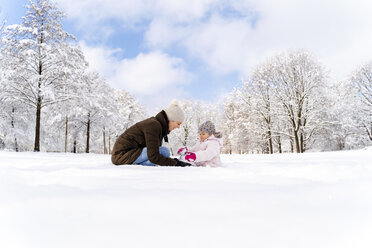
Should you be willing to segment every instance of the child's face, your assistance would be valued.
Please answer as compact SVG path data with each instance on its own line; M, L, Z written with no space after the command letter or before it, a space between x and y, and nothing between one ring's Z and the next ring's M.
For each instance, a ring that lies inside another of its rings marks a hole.
M199 135L200 135L200 139L202 142L207 139L207 138L211 136L209 133L204 132L200 132Z

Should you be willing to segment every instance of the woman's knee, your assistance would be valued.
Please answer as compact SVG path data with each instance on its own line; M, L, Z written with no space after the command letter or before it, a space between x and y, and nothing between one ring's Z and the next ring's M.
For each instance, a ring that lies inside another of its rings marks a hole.
M170 157L170 150L166 147L161 146L160 148L159 146L159 153L162 155L166 157Z
M148 160L143 162L142 161L141 165L146 166L155 166L155 164L154 164Z

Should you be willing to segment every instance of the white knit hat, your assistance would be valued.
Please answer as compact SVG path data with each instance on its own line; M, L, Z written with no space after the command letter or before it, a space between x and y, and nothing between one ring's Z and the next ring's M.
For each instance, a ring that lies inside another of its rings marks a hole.
M184 118L184 113L182 109L179 106L179 102L176 100L172 100L171 104L166 108L164 110L166 113L169 121L172 121L183 122L185 117Z

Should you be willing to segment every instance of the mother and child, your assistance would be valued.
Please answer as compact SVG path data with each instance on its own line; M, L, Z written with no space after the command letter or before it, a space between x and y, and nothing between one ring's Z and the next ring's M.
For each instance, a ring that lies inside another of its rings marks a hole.
M111 158L113 164L117 165L130 164L135 164L149 166L153 166L157 165L164 166L179 166L183 167L192 165L217 167L221 165L220 152L222 145L222 136L220 132L216 132L214 124L210 121L204 122L199 128L199 134L200 138L192 148L183 147L178 150L178 155L180 155L180 159L170 157L170 150L162 145L162 140L168 142L168 134L175 129L180 127L185 118L183 110L181 109L177 100L173 100L169 106L165 108L154 117L149 118L139 122L128 128L124 133L119 136L114 145Z

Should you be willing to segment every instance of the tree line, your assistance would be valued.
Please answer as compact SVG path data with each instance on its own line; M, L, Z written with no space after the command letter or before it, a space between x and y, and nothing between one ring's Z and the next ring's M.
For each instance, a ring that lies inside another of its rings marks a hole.
M248 81L243 82L240 88L236 89L230 94L225 103L225 131L228 135L227 146L228 152L247 153L255 152L264 153L274 153L291 152L302 153L309 150L323 151L361 148L372 144L372 63L368 63L355 70L348 79L338 83L330 82L326 68L309 53L305 51L298 50L284 52L271 57L254 68Z
M26 6L27 13L21 24L7 26L2 24L0 48L1 52L0 65L1 72L0 85L1 118L0 125L0 145L4 148L19 151L58 151L89 152L92 148L96 152L109 153L113 140L117 133L138 119L143 118L144 112L139 102L127 92L113 89L105 81L97 72L92 72L73 36L63 30L62 23L64 13L60 11L54 3L48 0L38 0Z

